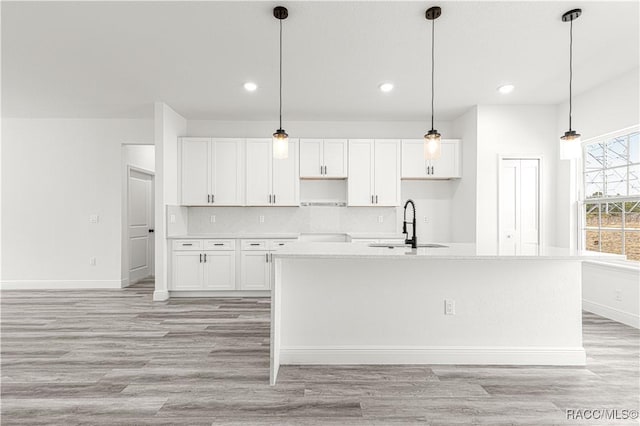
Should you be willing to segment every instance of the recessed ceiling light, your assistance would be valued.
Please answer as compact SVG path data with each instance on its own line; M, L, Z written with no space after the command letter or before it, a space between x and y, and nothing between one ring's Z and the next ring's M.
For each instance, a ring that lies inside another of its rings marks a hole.
M379 88L381 91L386 93L391 91L392 89L393 91L394 85L391 83L387 82L379 85Z
M246 82L244 85L245 90L252 92L256 90L257 88L258 87L256 83L250 82Z
M514 90L515 86L512 84L505 84L498 87L498 92L502 94L508 94L512 92Z

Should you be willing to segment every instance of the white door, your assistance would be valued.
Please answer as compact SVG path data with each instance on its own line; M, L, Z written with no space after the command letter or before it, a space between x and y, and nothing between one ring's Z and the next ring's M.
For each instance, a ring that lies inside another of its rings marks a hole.
M300 178L315 178L322 177L323 173L322 169L323 163L323 139L300 139Z
M203 290L203 253L195 251L186 251L182 252L178 251L173 253L173 260L172 265L173 273L173 277L171 285L171 290Z
M273 205L284 206L299 206L299 178L297 140L290 138L288 142L289 146L288 151L288 157L285 159L273 159L272 168L272 187Z
M153 232L154 211L153 206L153 175L139 171L130 168L128 172L128 214L127 225L128 229L129 267L129 283L132 284L142 279L153 275L153 249L154 245Z
M384 206L400 206L400 141L396 140L377 140L375 143L375 151L374 172L375 180L374 185L375 205Z
M181 141L181 205L205 205L209 204L209 199L210 189L209 184L210 180L209 171L209 138L183 138Z
M373 176L374 140L349 140L349 153L348 164L349 174L347 186L348 186L348 206L373 206L374 198Z
M540 198L539 183L539 159L502 159L500 175L499 206L499 241L502 246L517 245L521 243L530 244L539 244L539 202Z
M459 141L441 141L441 156L439 159L430 161L433 168L433 177L442 178L458 177L459 175L458 167L459 161Z
M235 290L235 252L231 251L205 251L203 264L204 268L204 288L207 290Z
M340 178L347 178L347 165L348 147L347 140L343 139L329 139L324 140L323 161L325 177Z
M235 205L242 205L242 151L243 141L240 139L213 139L211 146L211 180L212 204L224 206Z
M267 206L271 205L271 168L272 162L271 139L248 139L246 142L246 178L245 182L246 202L246 206Z
M240 286L242 290L269 290L270 274L270 270L267 257L269 253L266 251L243 251L241 254L241 281Z

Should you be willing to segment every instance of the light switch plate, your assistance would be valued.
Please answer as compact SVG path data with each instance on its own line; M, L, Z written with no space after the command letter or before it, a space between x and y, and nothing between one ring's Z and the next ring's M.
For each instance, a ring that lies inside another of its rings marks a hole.
M175 214L171 214L169 220L171 224L176 223L176 216Z
M446 299L445 300L445 315L455 315L455 302L454 300Z
M259 223L264 223L265 219L264 215L260 215L259 218Z
M216 221L216 215L211 215L210 218L210 223L215 223Z
M99 215L95 214L91 214L89 217L89 223L98 223L99 221Z
M90 257L89 262L90 265L95 266L96 264L96 257Z
M380 215L378 217L378 223L383 223L384 221L384 216Z

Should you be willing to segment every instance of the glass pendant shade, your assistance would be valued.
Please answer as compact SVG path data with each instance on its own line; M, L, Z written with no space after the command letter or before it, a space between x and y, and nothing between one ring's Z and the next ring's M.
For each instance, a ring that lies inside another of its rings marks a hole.
M424 137L424 160L438 160L441 156L441 135L435 129L431 129Z
M273 135L272 143L273 155L273 159L287 159L289 150L288 135L283 129L278 129Z
M560 153L560 160L568 160L580 158L582 151L581 139L580 135L575 130L571 130L566 132L561 138Z

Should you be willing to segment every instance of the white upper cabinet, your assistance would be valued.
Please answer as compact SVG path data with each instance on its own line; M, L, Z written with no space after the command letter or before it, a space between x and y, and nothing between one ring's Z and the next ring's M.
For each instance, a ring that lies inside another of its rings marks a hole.
M242 180L243 163L242 152L244 145L243 140L239 139L182 138L179 145L180 161L180 197L182 205L207 205L230 206L243 204L243 184Z
M210 184L209 165L210 151L210 139L206 138L183 138L180 145L181 161L181 204L186 205L207 205L210 201Z
M293 139L289 139L289 146L288 159L273 159L271 139L247 139L246 144L246 205L251 206L299 206L299 180L298 141Z
M441 140L441 158L437 160L424 160L423 139L417 140L402 140L402 179L448 179L461 177L461 140Z
M300 178L347 178L347 157L348 143L346 139L300 139Z
M399 140L380 140L361 139L357 140L349 140L349 151L348 206L400 206L400 161L401 152Z

